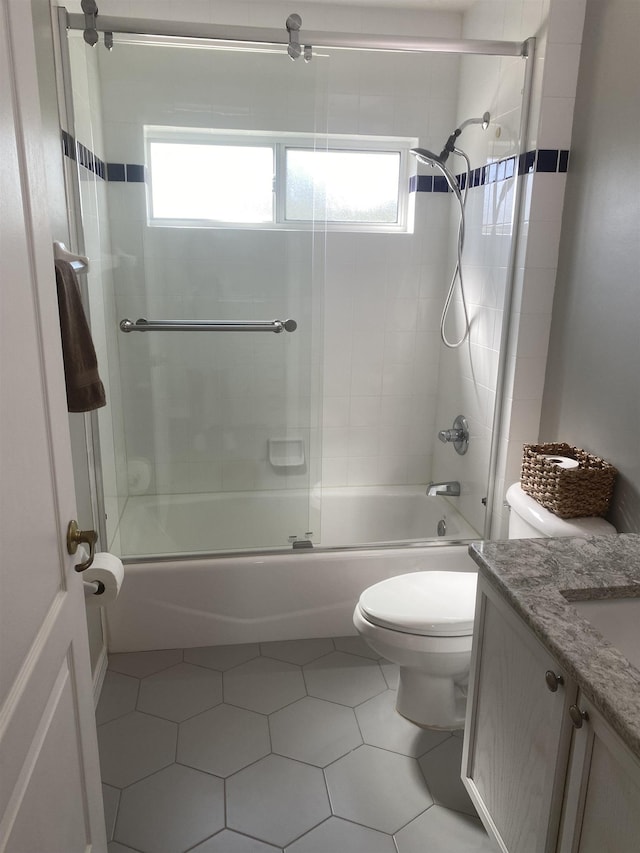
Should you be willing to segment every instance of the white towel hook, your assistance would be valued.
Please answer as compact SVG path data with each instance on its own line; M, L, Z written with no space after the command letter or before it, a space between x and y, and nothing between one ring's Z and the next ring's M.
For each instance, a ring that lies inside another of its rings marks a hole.
M63 242L55 241L53 244L53 252L55 260L62 260L70 263L76 273L85 273L89 272L90 266L89 259L85 256L76 254L69 251Z

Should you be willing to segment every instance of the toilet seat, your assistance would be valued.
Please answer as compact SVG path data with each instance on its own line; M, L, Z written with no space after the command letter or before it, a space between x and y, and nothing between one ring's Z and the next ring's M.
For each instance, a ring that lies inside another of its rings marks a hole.
M434 572L411 573L390 578L367 588L360 597L359 606L363 616L374 625L404 633L425 636L459 637L472 635L473 631L477 577L475 572Z

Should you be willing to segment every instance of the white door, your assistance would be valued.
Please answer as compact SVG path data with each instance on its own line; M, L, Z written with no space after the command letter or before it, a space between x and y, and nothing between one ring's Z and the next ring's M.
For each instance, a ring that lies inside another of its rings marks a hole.
M45 178L40 140L40 123L30 6L25 0L0 0L0 850L9 853L75 853L79 851L106 851L82 581L65 549L66 528L75 511L73 483L50 236L46 217Z

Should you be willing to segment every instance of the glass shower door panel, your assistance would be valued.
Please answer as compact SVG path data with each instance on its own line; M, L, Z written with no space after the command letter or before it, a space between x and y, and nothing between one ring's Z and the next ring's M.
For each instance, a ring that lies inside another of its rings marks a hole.
M123 398L125 448L129 477L129 496L118 527L122 554L130 556L288 547L293 540L313 537L309 514L310 484L318 478L314 440L318 359L311 356L314 337L314 292L322 278L322 235L316 230L283 230L268 224L261 183L260 222L242 221L252 207L233 195L252 193L252 184L238 171L238 181L221 180L219 156L216 171L199 158L202 180L171 209L171 180L164 183L162 217L150 209L156 163L148 157L150 134L181 135L180 149L217 145L224 136L229 146L262 146L265 135L292 131L313 134L322 104L322 63L292 64L282 48L270 53L231 50L204 44L195 49L116 36L113 51L98 54L106 157L114 172L132 180L109 180L111 249L117 318L175 321L264 321L296 319L295 332L155 331L119 333L119 368ZM176 159L177 188L194 179L193 163ZM229 214L229 220L195 220L192 210L199 216ZM218 193L216 205L202 203L206 193ZM228 169L243 167L224 151ZM263 169L265 157L250 158Z

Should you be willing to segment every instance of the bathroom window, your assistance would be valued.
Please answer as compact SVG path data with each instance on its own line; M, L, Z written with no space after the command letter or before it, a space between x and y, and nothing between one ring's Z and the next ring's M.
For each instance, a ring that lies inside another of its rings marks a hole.
M148 198L148 217L150 225L308 230L318 223L332 230L403 232L410 230L410 198L408 190L409 150L416 143L416 139L353 136L259 133L194 129L146 127L145 131L150 183Z

